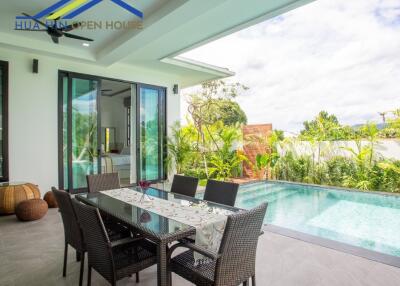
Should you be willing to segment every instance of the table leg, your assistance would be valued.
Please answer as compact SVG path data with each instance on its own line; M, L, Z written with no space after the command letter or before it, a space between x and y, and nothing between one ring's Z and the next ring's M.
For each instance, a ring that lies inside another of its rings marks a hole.
M158 244L157 255L158 260L157 269L158 286L170 286L169 283L167 268L167 244L161 242Z

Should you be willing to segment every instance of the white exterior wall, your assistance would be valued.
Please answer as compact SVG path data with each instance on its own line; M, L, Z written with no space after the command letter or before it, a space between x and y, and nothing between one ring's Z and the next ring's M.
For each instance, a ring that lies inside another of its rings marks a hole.
M180 119L180 95L174 95L172 89L174 84L181 84L168 75L121 64L116 64L108 68L90 64L76 62L66 59L60 59L1 48L0 49L0 60L9 62L9 167L10 181L25 181L38 184L43 195L53 186L58 186L58 71L62 70L150 84L167 87L167 104L168 126ZM39 74L32 74L32 60L35 58L39 59Z
M351 152L345 149L350 148L357 152L358 152L357 145L355 141L335 141L333 142L320 142L320 148L321 160L327 159L331 158L335 156L342 156L349 157L353 156ZM400 139L384 139L376 142L374 147L377 156L382 158L396 160L400 160ZM298 155L312 155L314 152L315 159L318 160L318 142L313 145L309 142L305 141L300 141L292 144L287 145L286 147L280 148L280 153L284 154L285 150L290 150L294 151ZM361 144L363 146L368 146L370 142L366 141L362 141Z

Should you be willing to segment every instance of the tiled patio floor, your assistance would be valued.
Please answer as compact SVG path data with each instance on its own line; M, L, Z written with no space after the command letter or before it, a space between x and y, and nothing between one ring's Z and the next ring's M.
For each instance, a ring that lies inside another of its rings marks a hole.
M304 242L283 236L267 232L261 239L258 251L257 264L257 273L258 285L265 286L395 286L400 285L400 268L396 268L351 255ZM78 285L79 263L75 262L75 253L70 248L67 279L62 278L63 236L62 222L56 209L51 209L46 217L39 221L27 223L18 222L14 216L0 217L0 286L45 285ZM153 267L141 273L141 281L138 285L148 286L156 284L156 269ZM98 274L94 272L92 285L108 285ZM174 286L192 285L178 277L173 276ZM136 285L134 279L124 279L117 285Z

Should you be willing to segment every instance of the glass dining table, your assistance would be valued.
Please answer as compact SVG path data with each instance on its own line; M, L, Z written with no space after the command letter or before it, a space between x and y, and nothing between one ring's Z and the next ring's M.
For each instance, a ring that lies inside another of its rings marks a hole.
M196 228L167 217L158 214L112 197L100 192L97 193L89 193L79 194L75 196L76 199L86 204L96 207L103 212L116 218L138 230L143 236L153 242L157 245L157 256L158 260L157 267L157 285L162 286L169 286L170 282L168 278L167 267L167 250L168 244L196 234ZM165 191L159 189L151 188L144 190L139 187L133 187L132 190L143 193L143 196L148 196L173 202L175 206L181 205L185 207L190 206L196 207L200 205L203 208L208 208L210 212L217 210L235 212L241 211L241 209L227 206Z

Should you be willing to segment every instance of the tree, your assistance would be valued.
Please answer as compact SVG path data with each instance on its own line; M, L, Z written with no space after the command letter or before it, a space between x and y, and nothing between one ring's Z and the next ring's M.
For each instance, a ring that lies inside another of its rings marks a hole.
M400 109L398 109L393 111L392 112L393 116L394 117L387 120L387 126L382 130L380 135L383 137L388 138L396 138L400 137Z
M212 146L211 150L221 151L219 146L215 137L215 133L211 131L212 127L216 125L223 118L222 114L226 114L220 106L227 106L226 102L233 102L233 100L241 91L249 89L240 83L229 84L220 80L218 81L213 81L202 84L202 91L199 93L193 94L189 96L189 103L188 110L193 124L196 129L198 134L196 146L196 150L201 154L205 171L208 178L209 176L207 154L209 153L210 149L209 143L211 142ZM225 119L230 118L225 116Z
M232 126L238 123L243 124L247 124L247 117L245 113L237 103L233 99L237 97L241 92L248 89L248 88L239 83L229 84L223 81L212 81L204 84L203 83L201 92L189 95L188 103L189 103L188 111L195 125L212 125L218 121L222 121L226 125Z
M354 132L352 128L348 126L342 126L335 115L331 115L325 111L321 111L315 118L315 119L310 121L306 121L303 123L304 127L300 134L301 139L306 140L325 141L332 140L330 141L352 139L354 136Z
M241 108L237 102L231 100L223 99L213 100L214 106L214 113L210 116L214 116L213 120L216 122L220 120L227 126L234 126L238 124L247 124L247 117L245 113Z

